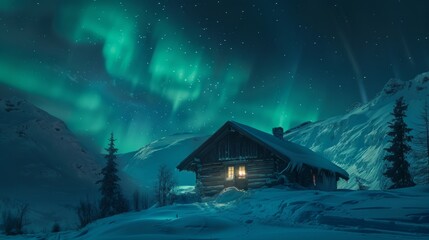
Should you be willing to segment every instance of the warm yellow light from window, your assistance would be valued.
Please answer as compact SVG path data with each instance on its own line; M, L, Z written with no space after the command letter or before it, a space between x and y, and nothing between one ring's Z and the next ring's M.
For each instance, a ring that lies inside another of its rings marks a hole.
M228 167L227 176L227 180L233 180L234 178L234 166L230 166Z
M239 166L239 171L238 172L239 178L245 178L246 175L245 166Z

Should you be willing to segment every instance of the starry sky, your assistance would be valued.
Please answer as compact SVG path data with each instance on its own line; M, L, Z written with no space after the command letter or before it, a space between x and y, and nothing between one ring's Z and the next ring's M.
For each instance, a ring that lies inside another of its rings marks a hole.
M106 144L110 131L115 133L120 152L133 151L160 137L181 132L211 133L228 120L235 120L269 132L274 125L289 128L306 121L316 121L344 113L359 103L365 103L376 95L390 78L409 79L429 69L429 1L421 0L361 1L307 0L276 1L262 0L172 0L166 1L50 0L0 0L0 93L2 97L16 97L23 98L66 122L70 129L87 144L101 151Z

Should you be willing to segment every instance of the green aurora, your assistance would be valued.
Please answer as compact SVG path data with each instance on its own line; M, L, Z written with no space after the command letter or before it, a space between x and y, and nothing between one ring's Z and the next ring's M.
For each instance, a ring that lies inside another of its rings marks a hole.
M101 151L111 131L115 133L120 152L133 151L158 138L179 132L211 133L227 120L236 120L266 131L275 126L281 126L287 129L305 121L314 121L343 112L354 103L361 100L344 48L339 48L342 53L334 57L342 59L333 61L345 62L344 72L332 73L337 67L334 63L329 70L323 70L307 56L313 47L293 34L290 25L297 21L295 16L280 15L288 21L284 25L267 27L268 16L258 18L251 14L254 5L241 2L243 12L250 12L248 16L238 14L217 19L205 16L198 10L192 10L192 5L205 4L191 1L178 3L151 1L42 1L38 2L9 0L0 2L0 14L2 23L0 42L0 84L3 93L12 88L15 93L64 121L78 135L86 139ZM235 6L226 4L213 11L236 11ZM279 42L277 48L273 50L268 39L271 35ZM378 83L371 87L370 94L374 94L383 83ZM260 9L268 9L268 3L259 0ZM227 26L239 19L246 19L238 26ZM225 26L213 27L220 20ZM202 25L201 19L213 22ZM345 77L351 83L341 83ZM332 75L318 74L327 71ZM334 85L339 90L332 91Z

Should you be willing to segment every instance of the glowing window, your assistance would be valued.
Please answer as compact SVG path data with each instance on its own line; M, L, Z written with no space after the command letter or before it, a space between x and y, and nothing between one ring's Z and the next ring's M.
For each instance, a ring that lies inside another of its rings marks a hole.
M227 176L227 180L233 180L234 178L234 166L230 166L228 167Z
M244 179L246 177L246 173L245 166L239 166L238 175L239 179Z

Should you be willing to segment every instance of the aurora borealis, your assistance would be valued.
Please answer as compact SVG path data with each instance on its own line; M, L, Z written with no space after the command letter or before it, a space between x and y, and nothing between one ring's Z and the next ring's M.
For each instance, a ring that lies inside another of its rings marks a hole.
M389 78L407 79L429 69L429 1L317 1L301 0L289 1L247 0L197 1L193 0L161 1L131 1L73 0L61 1L1 0L0 6L0 93L2 97L20 96L66 122L73 132L101 151L111 131L117 136L119 150L123 152L134 150L160 137L180 132L211 133L227 120L236 120L267 131L276 126L291 127L305 121L314 121L344 113L356 103L369 101L380 90Z

